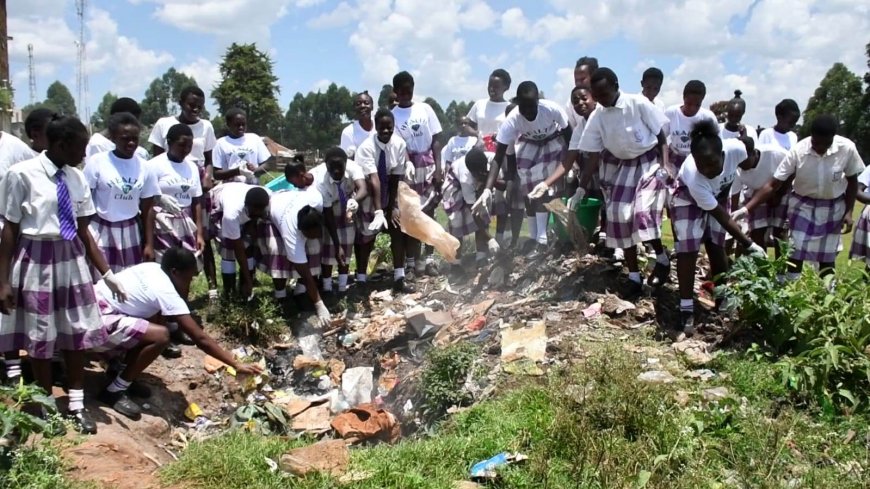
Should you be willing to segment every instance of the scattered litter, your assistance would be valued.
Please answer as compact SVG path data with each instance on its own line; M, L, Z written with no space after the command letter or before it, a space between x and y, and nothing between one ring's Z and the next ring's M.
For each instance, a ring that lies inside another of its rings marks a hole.
M286 414L280 406L265 401L262 405L252 404L247 404L239 407L233 414L230 420L231 427L240 427L250 432L266 436L275 434L282 435L288 433L288 420Z
M414 406L411 400L409 398L405 403L403 407L403 414L407 416L409 413L413 412Z
M361 335L355 332L353 333L349 333L343 336L341 340L342 346L348 348L354 345L359 339Z
M621 315L628 311L635 310L636 308L635 304L621 299L612 294L608 294L602 297L601 310L610 317Z
M513 325L501 329L501 359L507 363L524 358L537 362L545 360L547 339L545 321L534 321L527 326Z
M267 457L263 457L269 469L270 474L271 473L275 473L278 471L279 467L278 463L271 459Z
M206 355L203 360L203 365L207 373L213 374L217 372L223 368L228 366L225 363L209 355Z
M713 360L713 356L707 352L709 346L705 342L697 340L689 339L672 344L672 348L684 358L689 365L696 366L705 365Z
M443 327L451 323L454 319L451 313L447 311L434 311L431 309L418 306L410 310L405 312L405 318L415 333L419 338L423 338L435 333Z
M450 234L436 221L423 212L420 203L420 196L404 182L399 182L397 202L400 213L400 223L402 232L424 243L432 246L449 262L455 262L457 252L460 246L459 240Z
M474 482L464 481L455 481L453 485L453 489L482 489L485 487Z
M729 397L730 393L728 389L724 387L717 387L715 388L706 389L702 391L702 397L707 401L717 401L725 399Z
M638 375L637 379L641 381L656 384L668 384L676 382L677 379L671 374L665 371L647 371Z
M341 440L326 440L305 447L294 449L280 457L279 465L282 470L291 474L302 477L314 473L323 473L338 477L345 473L349 464L350 454L345 442Z
M591 319L600 315L602 310L601 303L596 302L581 311L585 319Z
M393 295L391 290L387 289L380 292L375 292L370 295L370 299L386 302L391 302L393 299Z
M329 424L331 415L329 403L324 400L309 403L308 406L293 417L290 427L293 431L302 431L314 433L322 433L329 430Z
M363 404L351 409L347 412L339 415L331 423L332 428L344 439L355 441L361 441L375 439L391 443L397 441L401 433L400 427L394 415L371 404Z
M374 475L372 472L364 471L356 470L358 471L350 471L338 478L338 482L343 485L362 481L369 479Z
M473 320L466 326L466 330L474 332L479 331L486 325L486 318L483 316L478 316Z
M506 274L504 268L500 267L495 267L491 272L489 276L487 281L489 286L495 288L505 285Z
M477 304L472 307L472 311L475 316L485 316L493 306L495 302L495 299L489 299L481 302Z
M184 412L185 417L191 421L195 421L198 417L203 415L202 409L195 403L190 403L186 410Z
M373 367L356 367L345 371L341 381L341 393L344 399L350 406L354 406L371 402L371 396L373 389Z
M470 475L472 480L491 480L498 478L497 469L508 465L521 462L528 459L527 456L517 453L512 453L504 452L489 459L477 463L471 468Z

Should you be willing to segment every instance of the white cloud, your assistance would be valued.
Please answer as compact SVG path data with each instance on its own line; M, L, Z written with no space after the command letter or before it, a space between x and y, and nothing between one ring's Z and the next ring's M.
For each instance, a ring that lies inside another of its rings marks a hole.
M47 14L55 14L63 12L68 4L72 4L71 0L21 0L9 2L7 14L9 18L35 16L44 16Z
M34 47L34 60L39 63L59 63L74 62L76 58L76 48L75 43L77 36L61 17L9 17L8 22L9 33L14 38L9 43L11 61L26 63L28 59L27 45L31 43Z
M333 10L311 19L307 22L307 26L314 29L330 29L343 27L352 23L359 17L359 11L346 2L341 2Z
M496 22L497 16L495 12L485 1L475 1L464 10L460 16L459 21L464 29L476 31L484 31L490 29Z
M312 85L311 92L323 92L327 90L329 86L334 82L328 79L322 79L317 81Z
M144 0L158 5L154 13L155 17L161 21L185 31L211 34L223 40L245 43L269 44L271 26L287 14L291 5L295 4L301 7L316 5L321 0L255 0Z
M194 78L199 86L203 88L208 98L210 98L210 93L221 80L219 65L215 60L202 57L198 57L191 62L181 66L178 70Z

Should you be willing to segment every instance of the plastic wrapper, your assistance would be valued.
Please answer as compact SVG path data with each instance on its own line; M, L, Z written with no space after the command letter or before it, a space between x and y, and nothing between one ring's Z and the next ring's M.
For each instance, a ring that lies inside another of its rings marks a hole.
M423 213L419 195L404 182L400 182L398 190L398 203L400 214L400 220L401 230L406 234L424 243L433 246L449 263L455 263L458 250L460 246L460 242L446 231L437 221Z

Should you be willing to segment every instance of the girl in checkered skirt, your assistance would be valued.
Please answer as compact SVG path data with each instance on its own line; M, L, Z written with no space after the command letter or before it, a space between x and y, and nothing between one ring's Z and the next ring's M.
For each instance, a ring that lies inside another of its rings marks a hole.
M121 300L127 300L124 288L115 277L87 228L90 218L96 212L89 188L82 173L74 167L83 159L89 136L86 128L79 120L71 117L59 117L50 122L46 129L48 149L36 158L15 165L7 173L0 188L0 201L5 222L0 239L0 310L4 315L0 325L0 352L28 350L36 383L50 395L52 388L51 360L55 351L62 351L66 361L69 398L68 415L82 433L96 433L96 425L84 409L83 394L85 351L100 345L108 339L100 326L99 313L89 264L98 272L111 292Z
M152 210L156 196L161 195L155 174L149 168L146 162L136 153L141 129L139 121L130 113L119 113L110 117L108 124L110 137L115 145L115 150L97 154L88 159L84 174L93 196L96 212L89 225L90 231L113 271L118 272L129 266L154 259L154 227L141 226Z
M798 142L779 165L773 177L745 206L745 211L750 213L791 180L792 190L788 198L788 217L792 250L787 278L793 281L799 277L804 261L818 262L822 275L833 273L836 258L841 242L841 235L850 232L853 226L852 214L858 190L858 175L866 168L852 140L836 135L839 123L832 115L821 115L811 122L811 136Z
M754 254L765 256L764 250L744 235L739 226L729 215L731 189L739 167L746 168L754 166L756 157L753 140L744 136L723 141L720 137L717 122L710 120L705 120L696 124L690 133L691 141L689 154L678 173L669 208L674 227L680 300L680 315L683 332L690 335L694 330L694 307L693 302L695 271L700 246L704 244L710 263L712 277L718 277L727 270L728 262L725 250L726 232Z
M870 168L865 168L858 178L859 191L857 195L857 200L865 205L864 209L855 228L852 245L850 251L850 258L853 260L864 260L870 271L870 195L867 191L870 186Z

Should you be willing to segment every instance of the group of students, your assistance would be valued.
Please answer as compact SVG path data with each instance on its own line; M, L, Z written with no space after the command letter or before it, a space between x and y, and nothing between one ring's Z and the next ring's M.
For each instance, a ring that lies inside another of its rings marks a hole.
M241 364L212 340L198 325L187 304L191 280L204 271L211 300L220 299L213 243L217 245L224 296L251 299L256 269L272 277L275 299L285 301L289 279L294 279L293 296L309 298L321 327L332 318L320 292L347 292L352 280L362 291L377 234L387 232L393 257L393 290L414 291L407 274L439 274L431 249L401 231L400 182L417 192L422 210L431 217L443 205L448 231L460 240L473 235L478 265L506 249L527 254L531 261L549 256L547 201L566 196L572 210L589 195L603 199L600 239L628 269L627 294L635 296L643 290L639 256L646 246L655 256L647 284L658 287L669 280L672 256L661 241L666 216L674 232L682 330L693 332L695 264L704 243L714 278L728 269L727 242L729 235L743 252L763 256L772 240L792 239L789 279L797 276L804 261L818 262L824 273L832 269L843 232L851 231L854 200L870 203L870 176L852 142L837 135L837 121L828 115L809 121L811 136L799 142L793 130L801 116L796 102L786 99L775 107L776 125L757 134L742 122L746 104L738 91L728 105L724 124L702 106L707 88L697 79L686 84L682 103L666 109L657 97L664 78L654 67L643 73L640 95L622 93L616 74L588 56L577 61L574 88L566 106L542 99L534 82L520 82L513 100L504 98L512 83L508 71L497 69L488 77L488 97L477 101L458 122L459 134L442 143L440 122L429 104L414 101L415 79L405 71L394 76L390 107L377 108L367 91L354 97L355 119L336 138L340 145L324 151L323 162L309 169L301 158L288 163L283 172L292 189L273 193L259 184L271 156L259 135L248 133L245 111L233 108L224 115L228 134L218 140L209 121L200 118L206 95L196 86L181 92L179 115L160 119L150 132L151 154L140 146L139 106L124 97L112 105L107 130L90 136L82 122L41 109L31 111L24 126L31 146L4 132L0 137L0 311L0 351L4 352L7 378L14 382L21 376L20 350L27 350L36 382L48 391L52 384L52 357L63 356L69 399L68 415L84 433L97 430L82 403L85 352L101 353L109 363L107 385L99 398L127 417L138 418L142 409L131 397L148 397L148 389L135 380L158 355L180 356L176 342L190 342L242 373L258 373L259 366ZM851 256L870 261L870 213L865 210L857 228ZM518 250L524 220L530 239ZM356 256L356 275L350 276L350 254Z

